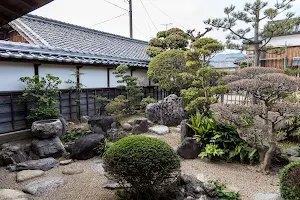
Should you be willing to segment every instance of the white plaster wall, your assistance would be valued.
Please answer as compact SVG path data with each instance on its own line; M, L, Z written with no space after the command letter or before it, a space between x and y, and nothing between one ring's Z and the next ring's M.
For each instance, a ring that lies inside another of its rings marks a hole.
M13 91L22 90L27 86L20 81L19 82L20 77L28 76L32 77L34 74L34 66L35 65L26 63L10 62L0 62L0 78L1 82L0 87L0 91Z
M76 81L76 77L71 75L74 74L74 70L76 70L76 66L62 65L43 64L39 66L39 76L42 77L46 76L46 74L50 74L59 77L62 82L59 86L60 89L68 89L72 87L74 85L65 83L65 82L69 80Z
M137 69L133 71L133 76L137 76L138 78L138 85L141 86L149 86L149 80L147 76L147 70L141 69Z
M114 88L120 85L123 85L117 82L117 81L121 79L120 78L116 78L115 76L116 75L112 73L116 70L114 69L110 69L109 73L110 79L110 88ZM130 75L130 69L126 74Z
M287 44L287 46L300 46L300 34L295 34L297 35L292 35L276 37L272 38L270 42L269 41L269 45L276 47L280 47L285 46L286 42Z
M85 87L86 88L104 88L108 87L107 84L107 68L105 67L99 66L101 67L87 67L83 66L85 67L80 68L80 72L84 74L80 77L81 84L82 83Z

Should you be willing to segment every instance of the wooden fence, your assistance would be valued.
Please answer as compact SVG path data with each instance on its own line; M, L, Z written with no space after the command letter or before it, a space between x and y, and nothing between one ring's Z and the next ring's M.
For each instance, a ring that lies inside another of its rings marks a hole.
M96 96L106 97L109 101L119 95L126 95L126 91L121 89L115 88L96 88L94 89L83 89L80 94L80 109L77 109L77 103L76 102L77 96L75 91L65 90L61 90L60 95L56 98L59 102L58 107L61 113L66 120L78 120L78 116L82 116L87 115L91 116L102 113L104 109L102 103L96 100ZM19 103L18 100L19 96L22 95L22 91L18 91L14 92L0 92L0 134L30 128L30 124L27 122L26 117L30 111L33 105L29 103L30 104ZM158 100L160 100L164 98L168 95L166 91L162 90L155 86L144 87L144 97L150 96ZM78 114L77 110L81 112Z

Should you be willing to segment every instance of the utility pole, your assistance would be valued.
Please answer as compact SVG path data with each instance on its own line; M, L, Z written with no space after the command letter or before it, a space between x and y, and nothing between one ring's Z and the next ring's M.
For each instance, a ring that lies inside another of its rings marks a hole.
M168 26L172 25L174 23L168 23L164 24L160 24L166 27L166 30L168 30Z
M132 0L128 0L129 2L129 22L130 34L130 38L133 38L133 24L132 9Z

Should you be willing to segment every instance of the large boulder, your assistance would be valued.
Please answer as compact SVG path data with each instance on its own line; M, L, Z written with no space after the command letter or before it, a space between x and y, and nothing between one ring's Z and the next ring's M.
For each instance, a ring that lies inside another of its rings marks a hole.
M187 125L187 124L191 124L191 121L188 119L183 120L180 124L181 130L180 128L181 132L180 130L181 136L181 140L182 142L185 138L189 137L193 137L195 134L194 130Z
M61 121L62 125L62 131L61 135L58 136L61 137L62 137L66 135L67 131L67 122L63 116L61 115L60 114L59 120Z
M97 156L97 152L96 150L98 146L102 143L104 143L105 139L104 135L100 134L91 134L83 136L76 141L71 147L71 158L81 160L86 160L94 157Z
M138 118L140 119L135 119L133 123L133 127L132 132L134 134L139 134L148 132L149 125L148 123L148 119L146 118Z
M192 138L185 138L181 145L178 147L177 152L182 158L187 159L194 159L198 158L198 156L201 152L201 146L197 141Z
M116 129L117 127L117 121L114 117L110 116L95 116L91 118L90 118L88 122L89 126L93 133L102 134L106 136L108 131L112 129Z
M51 192L57 189L65 183L64 179L61 177L52 177L50 178L46 178L39 180L34 181L26 185L23 189L24 192L34 195L39 196L46 193Z
M146 108L146 115L149 120L153 122L158 123L162 125L173 126L180 124L180 123L184 118L185 114L184 109L182 98L174 94L167 96L164 100L162 100L155 104L149 104Z
M56 138L52 138L41 140L34 140L31 147L34 152L41 158L54 157L54 158L61 157L66 151L59 137L54 137Z
M31 170L40 170L47 171L55 167L58 167L59 165L59 163L56 159L52 158L43 158L45 159L35 160L31 160L16 164L17 165L9 165L7 168L8 170L12 172L16 171Z
M3 149L0 152L0 157L1 163L0 161L0 166L2 165L7 166L5 165L15 164L27 161L28 160L30 160L30 157L26 151L23 145L11 145L7 144L3 145Z
M33 123L31 129L34 134L37 138L44 139L52 138L57 136L61 136L62 135L63 127L62 122L58 119L54 119L52 120L47 120L37 121Z

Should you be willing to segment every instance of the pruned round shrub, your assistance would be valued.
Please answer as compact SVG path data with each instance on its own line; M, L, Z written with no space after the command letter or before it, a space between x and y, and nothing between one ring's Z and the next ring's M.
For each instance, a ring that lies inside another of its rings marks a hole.
M126 113L126 109L128 106L128 101L124 95L120 95L116 97L106 105L105 109L106 111L107 112L111 114L121 114Z
M59 116L60 112L58 108L51 106L46 107L42 106L35 107L37 108L32 109L27 119L30 123L32 123L36 121L52 119L57 119Z
M300 161L296 162L291 163L285 167L281 173L280 180L280 188L281 196L286 199L289 200L300 200L300 183L299 179L300 175Z
M140 103L140 109L144 111L145 111L146 108L148 104L155 103L157 103L157 100L151 97L145 97L147 98L143 98Z
M164 187L169 185L175 182L179 174L180 166L180 161L178 157L171 147L166 143L158 139L142 136L130 136L120 140L112 145L107 151L104 156L104 167L108 174L117 180L122 184L128 184L131 186L128 191L130 198L127 194L127 198L140 200L141 199L157 199L155 198Z

